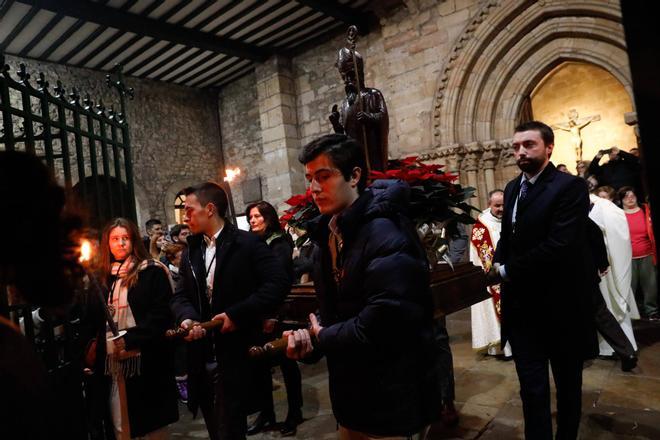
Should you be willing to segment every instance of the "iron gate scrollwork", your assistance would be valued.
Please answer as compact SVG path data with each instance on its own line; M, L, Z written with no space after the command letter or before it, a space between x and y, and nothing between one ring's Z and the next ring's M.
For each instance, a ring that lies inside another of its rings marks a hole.
M5 64L4 56L0 53L0 105L2 122L0 129L0 150L20 150L42 158L68 192L77 195L88 209L92 225L97 226L114 217L121 216L136 220L130 140L128 125L126 119L125 99L133 97L133 90L125 87L120 66L115 67L116 80L107 74L107 85L119 91L120 111L104 107L102 100L95 104L88 95L82 97L75 87L68 94L59 79L52 92L43 72L38 74L34 85L25 65L21 63L16 73L17 79L12 78L9 65Z
M105 108L101 100L96 105L88 95L82 97L74 87L68 94L60 80L52 90L43 73L38 73L34 81L24 64L20 64L13 78L3 56L0 52L0 151L23 151L42 159L69 196L77 197L89 213L91 227L99 227L113 217L121 216L136 220L129 128L125 116L127 98L132 98L133 91L124 86L121 70L119 66L106 79L107 85L119 92L120 111ZM82 335L89 293L86 288L76 293L76 300L53 310L10 301L8 286L0 285L0 313L15 323L30 342L46 368L49 382L62 407L71 439L97 438L86 414L90 410L84 398L87 388L84 376L81 355L87 338Z

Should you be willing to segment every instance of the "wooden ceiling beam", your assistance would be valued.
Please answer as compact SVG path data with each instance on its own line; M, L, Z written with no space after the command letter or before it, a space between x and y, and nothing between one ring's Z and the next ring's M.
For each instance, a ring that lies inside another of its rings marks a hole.
M17 1L82 20L113 28L179 44L257 61L264 61L270 54L266 49L209 34L203 32L141 16L96 3L82 0L17 0Z

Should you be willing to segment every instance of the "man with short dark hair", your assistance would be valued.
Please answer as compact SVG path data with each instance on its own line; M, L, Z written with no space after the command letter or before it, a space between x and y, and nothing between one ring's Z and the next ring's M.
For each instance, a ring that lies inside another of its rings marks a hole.
M147 236L151 237L154 234L162 233L163 232L163 228L162 223L159 219L151 218L145 223L146 233L147 231Z
M409 189L405 183L397 181L376 181L366 190L367 171L363 149L350 137L335 134L323 136L306 145L300 155L315 203L322 215L308 225L312 240L318 247L313 276L320 307L320 321L310 314L311 328L289 332L288 357L300 360L315 351L327 357L331 400L341 439L366 439L380 436L400 438L423 435L428 425L440 415L437 351L434 341L428 262L418 237L405 213L408 202Z
M170 235L172 242L177 243L182 243L187 244L187 238L190 233L190 229L188 225L184 224L175 224L170 231Z
M145 223L145 227L147 235L143 240L146 249L153 258L158 259L160 258L160 252L165 233L162 222L158 219L152 218Z
M553 439L548 368L550 364L557 391L557 439L575 439L578 433L581 411L581 394L583 361L596 355L597 349L592 294L596 275L592 269L593 260L586 236L589 207L588 189L584 180L558 171L549 160L555 144L552 128L541 122L532 121L516 126L512 144L516 161L522 173L506 185L505 204L500 240L497 247L494 266L488 274L489 284L501 283L502 344L510 342L520 384L527 439Z
M177 321L182 328L189 331L185 339L190 342L188 352L188 379L189 403L194 409L201 408L211 440L245 439L247 411L244 398L248 394L251 366L247 357L249 347L257 341L253 338L260 333L263 319L272 315L283 302L289 287L289 279L283 268L266 244L255 235L239 230L226 220L227 197L223 189L215 183L207 182L185 190L185 221L194 235L188 237L188 248L184 251L179 272L180 276L171 305ZM211 319L223 321L222 328L208 333L197 324Z

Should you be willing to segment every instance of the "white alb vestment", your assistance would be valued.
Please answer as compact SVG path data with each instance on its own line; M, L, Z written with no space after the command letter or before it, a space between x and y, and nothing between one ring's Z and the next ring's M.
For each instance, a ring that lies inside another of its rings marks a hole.
M631 285L632 251L628 225L624 211L608 200L599 197L592 194L590 198L592 206L589 216L599 227L603 234L610 264L609 270L601 279L599 286L608 309L619 323L635 350L638 350L634 336L631 319L639 319L639 314ZM599 342L600 356L611 356L614 352L610 345L599 335Z
M472 347L476 350L488 350L488 354L493 355L497 354L501 338L500 322L494 300L490 298L471 306ZM500 219L491 214L489 207L479 215L478 219L481 224L477 223L474 228L480 228L482 225L487 228L492 244L494 254L494 249L499 241L502 227ZM474 240L470 240L470 260L475 266L484 267L480 254L480 250L475 246ZM508 341L504 349L504 355L508 357L512 354ZM499 286L494 286L499 291ZM489 290L489 296L491 296L491 291Z

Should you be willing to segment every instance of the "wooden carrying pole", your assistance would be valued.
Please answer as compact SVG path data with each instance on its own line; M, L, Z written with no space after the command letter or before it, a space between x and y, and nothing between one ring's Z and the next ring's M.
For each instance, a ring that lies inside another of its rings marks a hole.
M167 330L165 334L166 338L171 339L182 338L188 335L192 328L192 327L186 330L180 327L179 328ZM195 323L193 326L199 325L203 329L208 331L216 328L221 329L223 325L224 321L220 320L213 320L200 323Z

